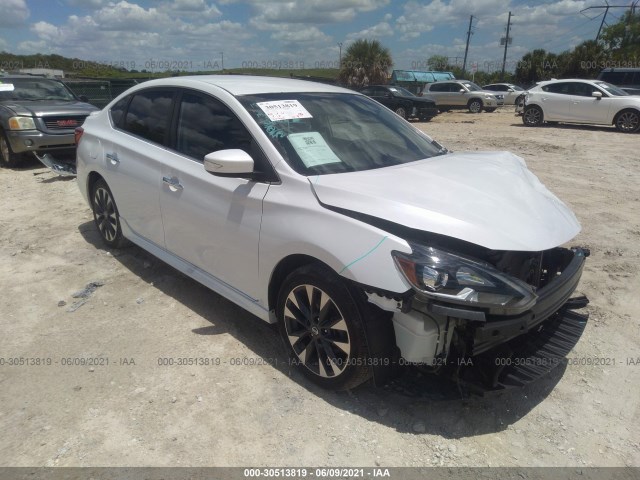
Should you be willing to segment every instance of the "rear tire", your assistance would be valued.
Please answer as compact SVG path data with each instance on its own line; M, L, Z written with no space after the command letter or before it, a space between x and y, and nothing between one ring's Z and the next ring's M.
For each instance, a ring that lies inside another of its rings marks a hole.
M627 109L620 112L615 116L614 124L618 130L623 133L634 133L640 130L640 112L636 110L631 109Z
M490 108L484 108L485 112L490 113L495 112L497 109L497 107L492 107Z
M523 121L524 125L532 127L542 125L544 120L543 113L540 107L536 105L532 105L526 107L523 114Z
M333 271L321 264L310 264L297 269L287 276L279 291L276 309L280 333L293 363L312 382L324 388L335 390L345 390L353 388L368 380L372 375L364 327L362 309L358 306L360 302L353 296L347 284Z
M91 191L91 205L95 223L102 240L108 247L115 248L121 248L127 244L127 242L123 235L118 210L113 195L105 181L101 178L95 182Z
M14 153L11 148L11 146L6 135L4 131L0 130L0 166L4 168L11 168L17 166L21 161L23 157L19 154Z

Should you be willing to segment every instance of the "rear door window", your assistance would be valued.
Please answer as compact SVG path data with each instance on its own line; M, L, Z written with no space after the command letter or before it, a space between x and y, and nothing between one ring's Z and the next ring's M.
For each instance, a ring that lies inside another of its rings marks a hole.
M126 113L122 127L126 131L158 144L165 145L168 139L167 135L169 128L173 106L175 91L171 89L155 89L151 90L147 90L134 94Z

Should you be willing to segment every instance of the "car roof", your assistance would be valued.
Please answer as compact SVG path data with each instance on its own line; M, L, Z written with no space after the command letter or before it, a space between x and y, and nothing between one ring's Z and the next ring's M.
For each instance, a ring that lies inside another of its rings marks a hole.
M322 83L309 81L275 77L240 75L196 75L192 76L172 77L147 81L135 87L136 89L154 86L204 87L213 86L221 88L236 96L241 95L272 93L292 93L296 92L315 93L356 93L351 90Z
M548 84L562 82L588 82L586 83L600 82L600 83L604 82L603 80L591 79L569 78L565 79L555 79L538 82L538 84Z
M3 82L8 80L23 79L49 80L57 81L61 81L60 79L56 78L47 77L38 75L17 75L14 74L10 75L0 75L0 82Z

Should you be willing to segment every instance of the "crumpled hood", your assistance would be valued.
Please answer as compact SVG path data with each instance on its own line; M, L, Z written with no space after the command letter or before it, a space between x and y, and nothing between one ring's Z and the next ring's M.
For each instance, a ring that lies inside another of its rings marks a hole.
M569 242L582 228L571 210L545 187L534 174L528 170L523 159L508 152L479 152L475 153L452 153L402 165L365 171L308 177L321 204L357 212L383 219L415 229L445 235L496 250L541 251Z
M67 115L71 116L76 115L87 115L91 112L100 110L96 107L82 101L25 101L12 100L3 102L3 106L7 107L14 111L16 115L41 117L47 115Z

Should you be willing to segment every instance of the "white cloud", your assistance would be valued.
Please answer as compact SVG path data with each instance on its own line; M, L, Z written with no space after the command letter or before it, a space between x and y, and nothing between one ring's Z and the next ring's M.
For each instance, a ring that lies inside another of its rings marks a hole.
M0 0L0 12L3 12L0 16L0 27L5 28L11 28L23 25L30 15L30 11L26 3L26 0Z
M251 19L251 24L258 28L266 30L278 30L282 25L295 23L304 24L328 24L352 21L358 13L373 11L388 4L390 0L275 0L267 3L261 0L249 0L245 3L250 3L258 14Z
M272 34L271 38L275 40L280 41L286 44L311 43L325 43L331 41L331 37L326 35L316 27L311 27L291 30L289 29L282 29Z
M157 8L144 8L139 5L122 0L116 3L110 3L86 16L71 15L66 22L58 25L42 21L30 25L33 39L19 43L18 48L23 53L43 52L114 64L126 63L129 68L152 70L154 62L163 61L187 70L211 69L212 64L221 64L221 52L226 50L225 61L233 55L248 56L251 49L246 43L254 37L254 33L247 29L245 25L227 20L212 22L204 18L194 20L187 17L198 13L175 10L170 13L169 8L176 9L203 8L213 16L220 16L219 12L215 6L196 0L159 4Z
M380 39L378 38L393 36L394 34L394 30L390 24L386 21L377 24L368 28L361 30L361 31L348 34L346 38L349 42L351 40L364 39Z

